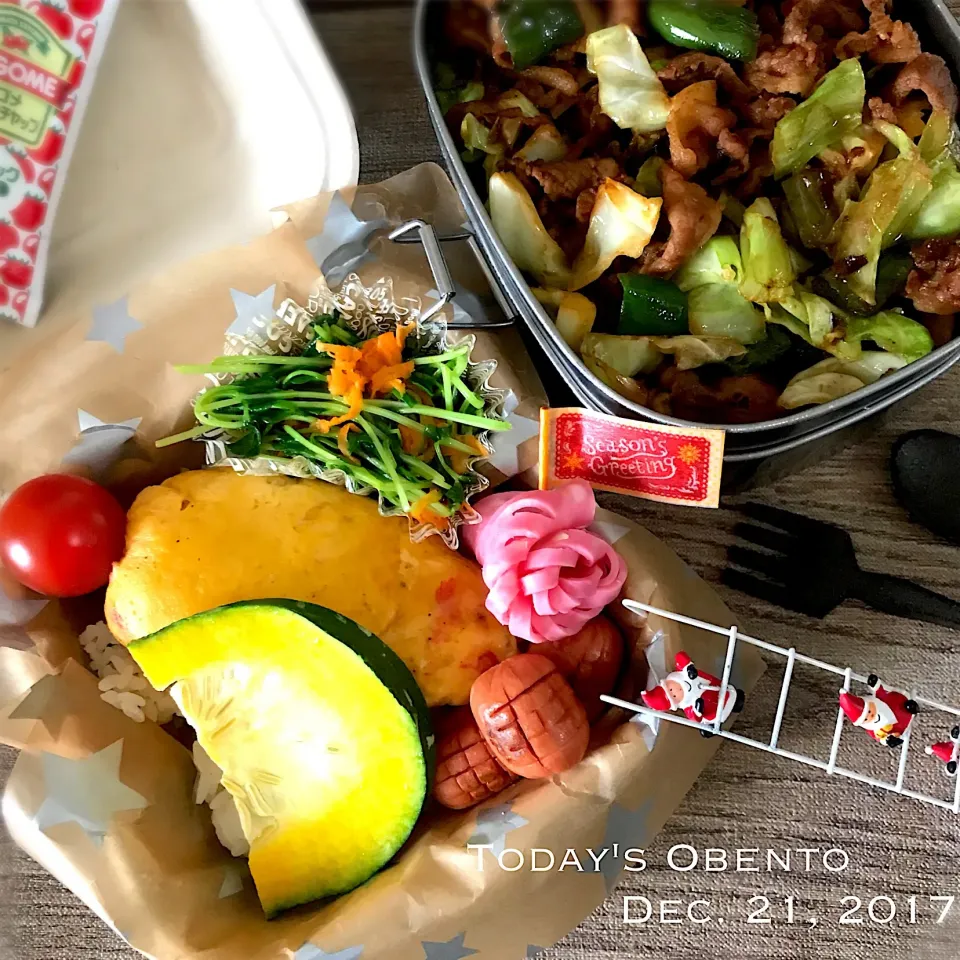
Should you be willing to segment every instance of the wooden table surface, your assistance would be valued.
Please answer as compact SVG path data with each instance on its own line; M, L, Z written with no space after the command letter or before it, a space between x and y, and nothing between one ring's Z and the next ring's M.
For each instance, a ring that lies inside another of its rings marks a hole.
M937 925L925 898L958 894L960 821L953 815L729 743L724 746L649 850L649 869L624 881L600 910L545 955L550 960L626 960L632 958L738 957L744 960L792 960L796 958L954 958L960 955L960 904L944 924ZM905 575L960 599L960 567L956 550L910 522L892 495L887 467L891 442L906 430L929 426L953 431L960 414L960 369L955 369L889 416L866 441L750 496L847 526L867 568ZM360 138L363 181L377 181L439 154L410 62L410 6L351 0L313 4L316 24L352 100ZM827 661L851 665L902 680L936 699L960 704L958 637L953 631L879 615L851 602L820 622L794 615L717 586L746 631ZM135 956L37 865L0 840L0 906L12 947L4 954L0 926L0 955L23 960L131 960ZM707 580L717 583L736 518L736 498L719 511L686 510L609 497L607 504L634 517L668 543ZM672 872L663 861L673 844L739 849L843 848L851 866L834 874L813 854L809 871L794 866L793 872ZM713 913L731 918L725 926L623 925L623 897L709 899ZM797 671L795 705L801 728L834 712L836 691ZM794 897L797 917L819 914L820 924L746 924L750 896ZM771 670L756 692L738 730L761 732L775 706L781 676ZM879 895L895 899L899 916L889 925L869 920L866 902ZM839 924L844 896L862 898L861 923ZM915 925L906 916L909 896L919 895L922 909Z

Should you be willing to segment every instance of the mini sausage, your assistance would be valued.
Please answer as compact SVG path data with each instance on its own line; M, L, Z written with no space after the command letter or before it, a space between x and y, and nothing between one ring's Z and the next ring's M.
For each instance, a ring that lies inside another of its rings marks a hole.
M512 656L486 672L475 681L471 692L470 705L477 724L493 755L508 771L526 778L543 778L570 769L584 757L589 742L589 724L584 706L549 658L533 653Z
M563 640L538 644L534 647L535 652L548 658L556 665L559 671L570 683L575 693L583 703L591 723L601 715L606 707L599 697L612 691L620 671L624 654L624 640L618 628L606 617L600 616L589 622L576 634Z
M436 800L448 809L461 810L473 806L500 792L518 778L502 767L490 751L469 708L464 707L456 711L445 731L441 732L437 742L437 767L433 793Z

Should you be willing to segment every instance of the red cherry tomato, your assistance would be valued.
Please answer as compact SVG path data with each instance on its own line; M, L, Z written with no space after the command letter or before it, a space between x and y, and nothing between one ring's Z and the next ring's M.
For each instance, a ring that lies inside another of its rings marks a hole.
M31 480L17 489L0 508L0 559L15 578L24 585L46 596L71 597L86 594L106 584L114 562L120 559L124 551L126 517L123 508L109 492L91 480L69 475L48 475Z

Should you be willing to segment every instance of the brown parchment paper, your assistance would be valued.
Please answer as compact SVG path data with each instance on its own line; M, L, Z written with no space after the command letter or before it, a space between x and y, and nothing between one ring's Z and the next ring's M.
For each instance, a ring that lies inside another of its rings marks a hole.
M102 618L102 597L44 605L0 579L0 740L22 749L4 797L3 814L12 837L137 949L159 960L316 960L328 953L346 960L416 960L473 956L495 960L521 960L530 946L549 947L573 928L613 889L625 849L649 844L721 743L663 722L657 733L617 711L596 726L590 753L578 767L549 781L522 781L481 807L458 814L430 806L395 864L359 889L333 902L302 908L269 923L264 920L244 861L232 858L216 841L207 808L193 803L194 768L189 753L170 733L149 722L138 724L102 701L77 639L81 628ZM153 441L191 423L189 403L204 381L175 373L171 363L199 363L218 354L236 313L230 289L254 296L275 284L275 304L290 296L305 304L319 272L308 241L324 230L332 198L323 197L290 207L290 221L266 237L180 266L128 293L125 307L140 326L124 338L121 353L107 342L88 340L98 305L59 298L42 325L19 340L0 366L0 488L5 492L36 474L65 469L95 474L126 500L202 455L200 443L156 451ZM663 544L631 521L600 510L597 529L624 555L630 571L623 595L723 625L734 621L715 593ZM717 674L726 649L723 640L659 618L637 619L613 608L635 651L620 693L635 697L649 675L666 673L682 648L705 669ZM428 164L378 186L360 188L351 203L358 219L422 217L454 232L464 220L456 195L440 169ZM534 413L544 401L542 388L514 332L481 334L475 356L499 360L496 385L515 391L519 409ZM401 293L423 295L431 284L421 250L376 242L375 256L356 267L366 281L389 272ZM134 433L109 460L84 458L91 432L78 437L78 410ZM749 692L762 672L762 661L747 649L737 654L732 681ZM552 850L558 868L570 848L582 869L529 870L531 848ZM507 856L502 870L493 854L506 848L522 850L528 862L515 872L516 855ZM520 472L534 467L523 445L517 450ZM598 872L586 849L603 856Z

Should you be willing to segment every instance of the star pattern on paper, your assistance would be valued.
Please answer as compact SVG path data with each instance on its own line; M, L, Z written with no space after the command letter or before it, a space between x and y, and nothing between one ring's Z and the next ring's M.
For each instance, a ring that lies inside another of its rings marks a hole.
M43 801L35 817L38 828L44 831L63 823L77 823L95 846L101 846L110 826L111 819L118 812L144 810L149 804L144 797L120 781L119 774L123 745L122 738L103 750L81 759L71 759L44 752L41 756L45 793Z
M265 322L270 320L275 314L274 302L276 294L276 283L256 295L252 295L230 288L229 292L235 308L235 318L226 331L227 335L242 337L255 330Z
M455 296L446 306L452 310L452 324L474 326L479 325L486 314L485 308L477 295L463 288L460 284L455 282ZM440 301L440 294L438 290L432 289L425 294L425 298L436 301Z
M738 689L743 689L744 681L742 659L739 655L739 649L735 653L730 676L729 683ZM710 672L722 680L723 671L726 659L726 648L722 653L718 654L714 660Z
M40 679L32 686L25 697L9 715L10 720L32 720L44 722L51 734L56 735L62 724L65 714L62 697L56 697L60 681L59 676L51 674Z
M425 955L425 960L460 960L478 953L478 951L465 946L465 933L461 933L452 939L444 942L432 941L420 941Z
M665 657L665 634L659 629L645 649L645 654L648 670L648 678L645 689L649 689L655 685L670 672L667 667ZM641 713L634 713L629 722L641 727L644 741L649 751L653 749L660 726L661 721L656 717Z
M244 880L246 871L238 866L230 865L225 869L222 883L218 895L218 899L227 899L242 892L244 885Z
M584 458L580 455L576 453L569 453L564 460L564 468L572 470L576 470L580 468L584 465Z
M49 602L47 598L29 599L15 599L8 596L0 583L0 628L22 626L34 619Z
M128 297L125 296L111 304L94 306L92 325L86 337L86 341L98 341L108 343L120 354L124 353L126 337L141 329L144 325L130 315Z
M103 473L117 460L123 447L136 433L143 418L134 418L115 423L103 421L86 411L78 408L79 441L63 458L63 464L86 466L96 475Z
M631 810L615 802L610 806L602 847L608 851L593 872L603 873L606 889L608 894L613 890L625 862L624 857L625 851L631 848L644 848L653 838L653 831L649 823L649 818L653 808L653 799L648 799L636 810ZM614 844L618 847L617 856L614 856Z
M28 633L18 625L5 625L3 621L2 610L0 608L0 649L11 649L20 652L31 650L36 646Z
M293 954L293 960L359 960L364 950L363 946L348 947L333 953L326 952L314 944L306 942Z
M307 240L306 245L331 288L338 288L345 278L370 257L369 244L374 234L390 225L384 217L366 221L359 219L341 193L337 191L332 198L324 223L322 232Z
M589 531L595 533L612 546L616 543L630 532L630 528L613 522L600 520L595 520L588 528Z
M488 808L480 810L477 815L476 829L468 841L468 845L491 845L494 855L500 855L505 851L507 834L526 825L529 821L512 811L513 800Z
M513 391L509 391L504 404L504 417L511 426L511 430L494 434L491 439L493 450L488 460L491 466L508 478L520 473L519 458L519 449L524 443L540 435L540 421L517 414L519 400Z

